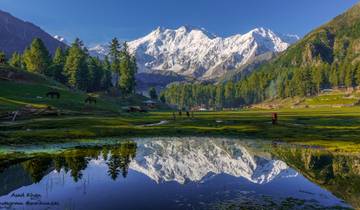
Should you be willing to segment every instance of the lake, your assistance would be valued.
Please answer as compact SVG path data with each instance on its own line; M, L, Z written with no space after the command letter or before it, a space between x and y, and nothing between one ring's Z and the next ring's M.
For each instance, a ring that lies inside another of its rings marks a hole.
M105 144L100 141L74 144L51 145L28 147L1 147L0 170L0 209L83 209L87 210L104 209L237 209L345 209L360 208L360 156L356 154L331 153L321 148L272 142L219 138L188 137L184 138L162 138L142 138L110 140Z

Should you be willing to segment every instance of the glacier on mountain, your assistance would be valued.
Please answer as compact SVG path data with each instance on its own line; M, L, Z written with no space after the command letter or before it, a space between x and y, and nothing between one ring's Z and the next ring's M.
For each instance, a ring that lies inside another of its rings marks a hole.
M261 28L256 28L245 34L241 35L239 34L224 38L215 35L202 28L183 26L175 30L159 27L144 37L128 42L130 53L136 55L139 73L148 73L154 71L170 71L181 75L193 77L202 80L209 80L218 78L224 75L230 71L234 71L248 65L258 57L267 53L278 53L284 51L293 43L297 41L299 37L295 35L278 35L269 29ZM89 49L90 53L100 55L106 54L108 50L106 45L99 45Z

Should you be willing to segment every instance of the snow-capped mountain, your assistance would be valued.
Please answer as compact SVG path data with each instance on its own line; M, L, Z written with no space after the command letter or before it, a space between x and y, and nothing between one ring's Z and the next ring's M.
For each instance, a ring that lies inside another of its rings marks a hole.
M100 44L93 46L88 49L91 56L96 57L98 57L102 59L109 53L109 46L106 44Z
M63 43L68 46L71 44L62 36L58 35L55 35L52 37L59 41Z
M175 181L183 185L187 181L199 182L203 181L210 176L222 173L237 177L242 177L254 183L263 184L267 183L273 180L277 177L284 177L297 176L297 173L289 168L283 161L269 159L252 154L247 148L235 141L229 141L218 139L203 139L205 140L179 139L173 138L168 140L143 140L138 142L137 155L130 165L131 169L142 173L157 182L162 182Z
M257 28L243 35L235 35L230 37L224 38L215 35L202 28L183 26L175 30L162 28L160 27L143 37L128 43L130 51L136 56L140 73L155 71L171 71L181 75L194 77L205 80L218 78L222 76L226 73L240 68L252 62L257 57L266 53L278 53L287 49L290 45L300 39L295 35L278 35L268 29L262 28ZM100 45L89 51L93 53L102 54L107 53L107 46Z

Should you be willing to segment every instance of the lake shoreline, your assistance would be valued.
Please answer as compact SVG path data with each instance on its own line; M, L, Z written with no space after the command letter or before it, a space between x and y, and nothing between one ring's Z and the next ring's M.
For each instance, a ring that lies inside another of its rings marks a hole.
M87 139L92 139L120 137L189 136L231 137L235 138L262 139L279 142L290 142L299 144L325 146L332 150L359 151L360 147L360 133L359 129L360 121L360 107L352 108L324 109L271 110L226 112L196 112L194 118L178 115L174 121L172 112L153 112L142 115L138 114L115 117L89 116L46 118L42 118L20 121L12 123L0 124L0 145L30 145L46 143L57 143L77 141ZM270 115L274 112L278 113L279 119L277 125L272 125ZM162 121L168 122L157 124Z

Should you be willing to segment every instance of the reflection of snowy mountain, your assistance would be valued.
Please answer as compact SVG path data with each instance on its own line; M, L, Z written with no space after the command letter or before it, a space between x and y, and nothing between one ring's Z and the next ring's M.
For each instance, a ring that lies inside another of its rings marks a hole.
M237 177L242 177L254 183L262 184L267 183L275 179L276 177L293 176L297 175L294 171L290 170L284 162L277 160L273 160L253 155L243 146L236 141L226 141L210 139L190 140L171 139L169 140L155 140L138 142L137 157L130 163L130 168L146 175L157 182L170 181L175 181L182 184L188 181L201 181L208 175L225 173Z

